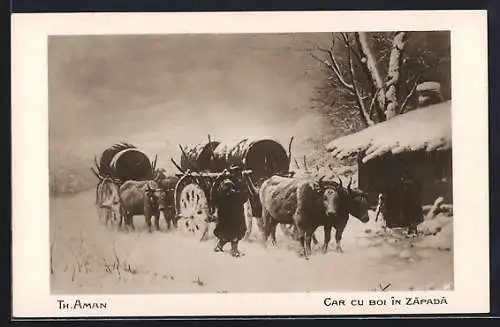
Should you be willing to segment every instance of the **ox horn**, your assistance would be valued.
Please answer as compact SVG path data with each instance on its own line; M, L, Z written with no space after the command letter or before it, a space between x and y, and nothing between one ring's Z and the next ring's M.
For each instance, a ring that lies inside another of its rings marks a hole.
M153 162L152 163L152 171L154 175L156 168L156 167L158 156L159 155L155 154L155 158Z
M97 159L95 155L94 158L94 163L97 170L100 175L102 175L101 168L97 161Z
M99 180L103 180L104 178L100 167L97 161L97 159L94 155L94 158L95 170L94 167L91 167L92 172L94 173Z
M303 160L304 168L306 173L310 173L309 172L307 165L306 155L303 156Z
M341 179L339 175L338 177L339 183L342 188L343 186L343 184Z
M96 171L92 166L91 169L94 174L99 180L103 180L103 177L97 172Z

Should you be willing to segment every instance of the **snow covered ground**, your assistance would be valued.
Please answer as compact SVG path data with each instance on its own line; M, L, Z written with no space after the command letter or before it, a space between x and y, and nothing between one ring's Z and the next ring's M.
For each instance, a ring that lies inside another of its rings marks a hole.
M379 291L386 286L388 290L402 290L449 289L453 287L452 218L442 216L419 226L427 234L441 230L435 235L420 236L411 240L397 231L383 231L378 222L362 223L351 217L343 237L344 253L337 253L331 245L328 254L320 254L319 245L313 248L313 256L307 261L298 256L299 244L288 239L278 231L278 249L269 244L266 250L259 241L255 226L249 239L240 243L240 248L245 255L240 258L234 258L228 253L213 253L215 242L213 238L203 243L179 230L167 231L162 220L162 230L149 234L143 229L146 222L140 217L135 218L136 232L118 231L99 222L94 205L94 191L89 191L69 197L51 199L50 219L52 264L51 291L57 294L82 294L87 293L102 294L220 292L295 292L322 291ZM318 228L316 235L321 245L323 238L322 228Z

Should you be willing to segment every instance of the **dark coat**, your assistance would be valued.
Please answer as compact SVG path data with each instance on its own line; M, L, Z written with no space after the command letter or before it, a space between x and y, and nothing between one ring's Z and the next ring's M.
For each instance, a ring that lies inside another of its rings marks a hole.
M248 191L245 184L241 180L233 178L234 179L225 179L217 186L214 193L213 202L217 210L217 214L216 227L214 231L214 235L221 240L227 242L237 242L243 238L247 230L244 212L244 204L248 199Z
M394 180L388 189L384 197L384 215L388 227L415 227L423 221L422 198L422 186L419 180L408 175L404 175L398 179Z

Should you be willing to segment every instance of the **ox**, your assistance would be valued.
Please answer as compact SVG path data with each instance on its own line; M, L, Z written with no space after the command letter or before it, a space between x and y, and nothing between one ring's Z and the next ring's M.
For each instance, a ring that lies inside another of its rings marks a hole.
M165 201L164 217L166 221L167 225L167 229L171 229L171 227L177 228L177 220L175 206L175 189L176 185L180 178L180 177L173 175L166 175L165 170L161 168L156 173L153 180L157 182L160 188L164 191L166 196Z
M324 226L324 243L321 251L326 254L331 236L331 229L335 226L336 251L343 252L340 242L350 214L364 223L369 221L367 195L358 189L351 189L351 180L346 188L342 187L342 182L339 177L340 184L330 181L324 181L323 177L317 180L307 177L299 179L274 176L262 183L259 193L259 197L262 204L262 217L264 228L264 243L265 245L270 234L274 234L277 223L295 224L302 248L302 255L307 259L311 252L311 239L314 232L319 226Z
M225 244L229 242L231 245L231 255L235 257L241 256L238 247L238 243L244 236L246 232L246 227L244 211L244 204L249 198L248 190L243 180L243 173L237 168L232 167L230 173L226 170L217 177L210 192L213 205L217 211L216 226L214 230L214 235L218 238L218 242L214 250L216 252L222 252Z
M155 216L155 226L157 230L160 230L159 224L160 214L165 208L165 200L166 196L165 191L160 188L157 182L152 180L144 181L140 181L128 180L120 188L120 197L122 205L122 215L125 219L125 225L134 229L133 220L133 216L138 215L144 215L149 232L152 232L151 216Z
M255 185L249 177L245 179L250 192L250 198L245 204L245 213L247 229L244 239L248 239L250 234L252 230L253 220L254 217L257 218L258 228L262 234L264 229L262 219L262 206L261 202L259 198L259 191ZM289 224L287 227L287 224L281 223L280 226L283 232L287 237L295 240L299 240L299 237L297 229L294 224ZM272 241L273 245L277 245L276 237L276 233L275 228L271 234ZM312 236L312 240L315 245L319 243L318 242L314 234Z
M102 212L101 209L105 211L105 225L108 225L109 221L117 222L120 217L121 219L121 205L119 195L119 189L120 181L104 175L101 170L99 165L96 163L95 170L92 166L91 169L92 171L99 181L96 188L96 198L95 203L100 213Z

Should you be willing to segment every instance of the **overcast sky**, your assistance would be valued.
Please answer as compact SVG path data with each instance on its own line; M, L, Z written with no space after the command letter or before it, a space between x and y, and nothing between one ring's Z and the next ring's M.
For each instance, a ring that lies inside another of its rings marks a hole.
M307 50L319 43L329 42L330 34L239 35L88 36L54 37L49 40L49 113L51 135L53 139L91 143L103 139L126 139L129 135L155 133L164 128L166 138L172 136L173 130L180 139L198 138L209 133L213 135L236 134L269 134L290 135L292 131L285 121L297 121L298 113L303 119L301 128L315 132L316 114L308 112L309 100L321 77L318 65L310 56Z

